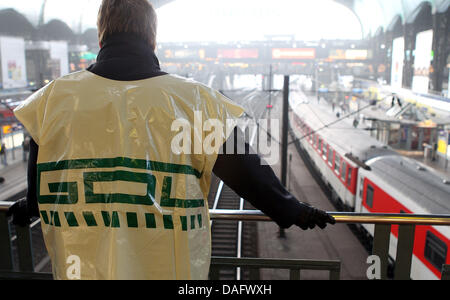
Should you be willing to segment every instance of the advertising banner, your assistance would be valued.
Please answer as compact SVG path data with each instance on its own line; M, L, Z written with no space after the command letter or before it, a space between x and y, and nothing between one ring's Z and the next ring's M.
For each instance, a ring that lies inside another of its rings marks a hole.
M401 37L394 40L393 43L392 64L391 77L391 86L394 88L402 88L403 84L403 73L405 53L405 41L403 37Z
M53 73L53 78L58 78L65 75L69 74L69 63L68 50L68 46L67 42L61 41L51 41L50 44L50 54Z
M429 77L431 63L433 56L432 48L433 36L433 30L429 30L417 34L416 43L415 55L414 68L414 75L412 85L412 90L415 92L424 94L428 93L430 80Z
M22 88L27 86L26 68L25 51L25 44L24 40L20 38L4 37L0 37L0 45L1 65L2 83L3 89L7 89Z
M441 131L440 133L439 131L438 144L438 149L437 149L439 153L444 155L444 157L447 153L448 144L449 140L449 132L445 131Z

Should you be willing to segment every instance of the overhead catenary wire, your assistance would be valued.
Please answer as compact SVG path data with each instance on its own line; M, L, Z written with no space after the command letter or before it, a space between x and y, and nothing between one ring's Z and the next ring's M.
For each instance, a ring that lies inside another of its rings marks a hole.
M356 111L346 115L328 124L324 124L323 121L324 126L318 129L313 131L310 133L299 138L297 138L292 141L288 143L288 146L300 141L306 138L319 132L332 126L333 125L345 120L346 119L354 115L359 113L364 110L372 106L374 106L374 103L370 103L369 105L363 107ZM257 119L256 119L247 113L245 113L248 117L256 121L256 123L260 129L267 133L269 138L281 146L281 142L274 138L272 134L259 125L260 124ZM348 128L345 130L355 130L352 128ZM335 129L340 129L342 130L344 128L332 128ZM363 130L372 130L369 128L365 129ZM265 112L269 111L266 107Z

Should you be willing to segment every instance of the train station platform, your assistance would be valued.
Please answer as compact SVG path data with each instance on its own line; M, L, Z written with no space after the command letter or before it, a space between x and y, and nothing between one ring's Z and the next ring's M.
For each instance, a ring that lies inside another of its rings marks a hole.
M434 159L427 158L425 157L423 152L419 151L418 152L396 151L398 152L402 155L408 157L417 161L425 165L430 168L441 176L448 181L450 181L450 162L447 163L447 167L446 168L444 158L440 157L437 159L432 160Z
M27 188L27 166L28 162L23 160L23 154L22 149L16 149L14 155L12 155L12 151L8 151L7 156L7 165L0 164L0 177L2 177L6 180L0 184L0 201L14 201L25 196Z
M345 111L336 106L334 109L330 103L323 99L322 98L319 102L315 96L305 96L311 105L307 106L311 109L311 107L317 108L318 111L321 111L320 119L324 124L335 122L340 118L342 118L342 120L334 126L337 128L343 127L344 128L353 129L353 123L356 117L359 123L357 128L369 135L371 124L363 118L357 118L357 113L347 118L344 117L352 113L352 112ZM392 148L392 149L401 155L412 159L423 164L438 174L444 179L450 182L450 163L447 163L447 168L443 157L438 157L437 159L433 159L425 157L425 150L421 150L411 151ZM386 111L377 107L368 107L360 112L360 114L370 118L381 118L386 117ZM317 114L317 111L315 112L311 110L311 113ZM326 115L326 118L322 117Z

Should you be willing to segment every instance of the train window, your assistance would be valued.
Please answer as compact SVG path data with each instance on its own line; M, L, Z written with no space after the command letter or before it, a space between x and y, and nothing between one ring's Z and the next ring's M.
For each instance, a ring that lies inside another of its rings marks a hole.
M323 147L322 139L319 137L318 140L318 148L319 152L323 153L321 152L323 152L322 146Z
M324 143L323 142L322 151L323 157L326 161L328 154L328 146Z
M435 235L432 232L428 231L426 236L425 249L425 258L435 267L440 271L442 269L442 265L444 265L446 261L447 253L448 249L446 244Z
M336 173L339 174L340 174L340 159L339 155L336 154L335 157L335 166L334 168Z
M341 178L344 182L345 180L347 165L345 161L344 161L342 164Z
M363 188L360 188L359 195L360 200L362 198ZM358 186L363 187L364 179L361 178L360 183L360 185Z
M329 148L328 153L328 162L331 167L332 167L333 159L333 150L330 146Z
M352 175L353 169L350 167L349 167L347 175L347 185L350 186L351 186L352 179Z
M374 193L374 189L371 185L367 185L366 196L366 204L371 208L373 208Z

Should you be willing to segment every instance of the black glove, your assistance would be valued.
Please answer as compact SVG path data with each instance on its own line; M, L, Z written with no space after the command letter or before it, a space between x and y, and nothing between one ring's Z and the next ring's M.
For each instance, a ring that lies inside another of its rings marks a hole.
M317 226L322 229L326 229L327 223L334 225L336 222L334 218L330 215L323 211L315 208L305 203L301 203L302 208L299 219L296 224L299 227L304 230L313 229Z
M31 223L32 214L29 211L26 199L22 199L13 204L9 209L6 215L8 217L13 217L13 224L16 225L23 227L30 225Z

